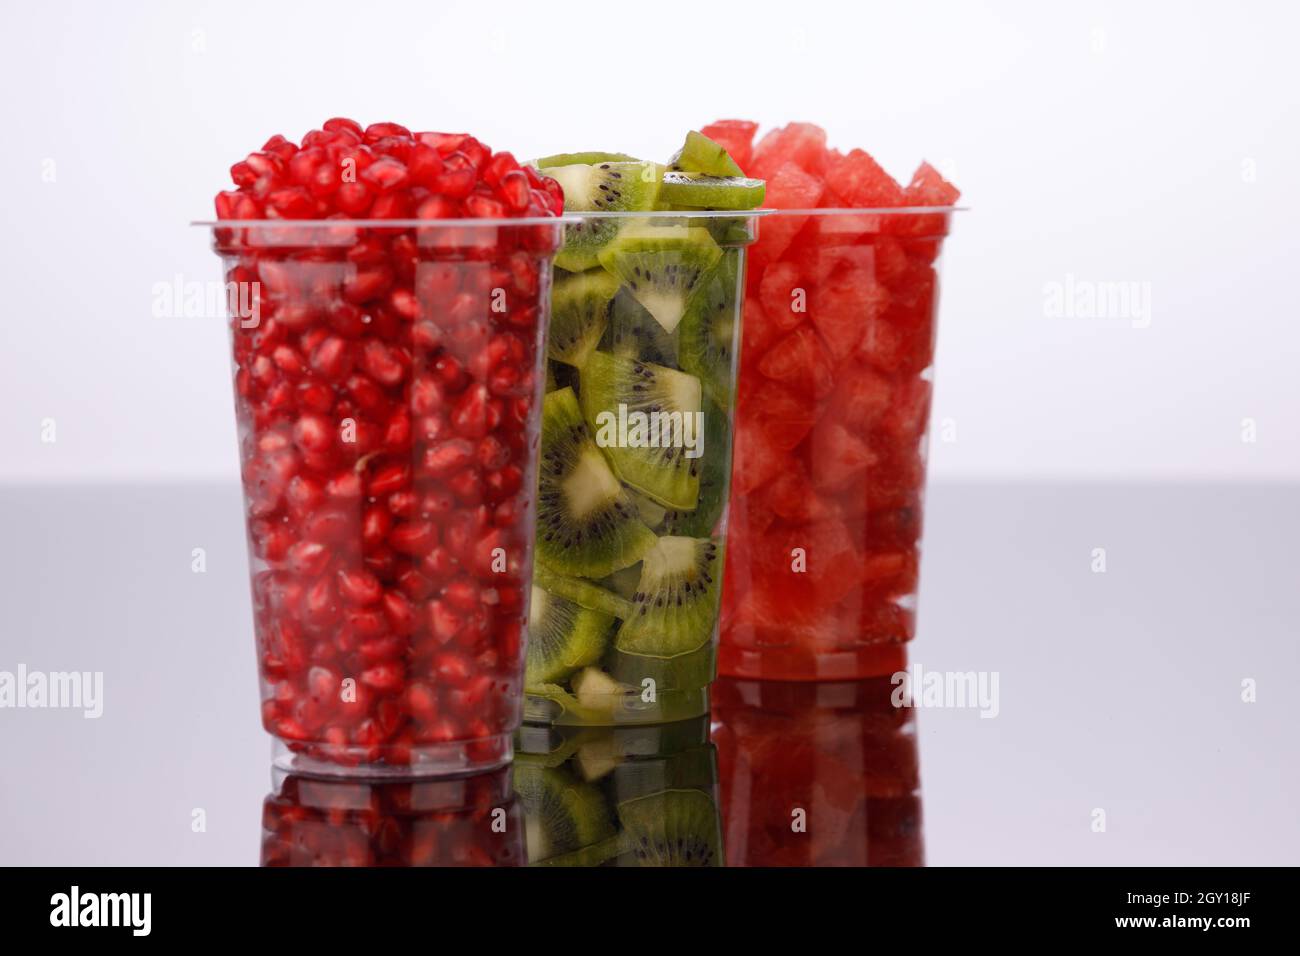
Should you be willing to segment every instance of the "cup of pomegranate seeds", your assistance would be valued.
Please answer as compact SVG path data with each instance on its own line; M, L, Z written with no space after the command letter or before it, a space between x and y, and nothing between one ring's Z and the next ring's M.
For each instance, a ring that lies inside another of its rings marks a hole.
M237 421L246 506L263 723L275 739L277 766L305 773L413 776L476 772L506 763L519 719L532 555L532 528L552 258L562 242L560 186L465 134L411 133L395 123L361 126L336 118L294 144L277 135L230 170L237 188L217 195L213 246L222 259L230 302Z
M457 867L520 866L526 862L524 839L525 819L511 786L511 768L505 767L475 775L419 781L354 780L274 772L275 791L263 803L261 862L264 867L379 866L404 867Z
M729 526L718 670L728 676L785 680L847 680L892 673L905 664L905 643L913 636L937 304L939 255L959 193L926 163L905 187L896 182L866 152L827 149L825 132L811 124L791 123L751 145L755 124L727 120L703 131L726 144L746 172L767 179L767 205L777 211L765 218L747 271Z

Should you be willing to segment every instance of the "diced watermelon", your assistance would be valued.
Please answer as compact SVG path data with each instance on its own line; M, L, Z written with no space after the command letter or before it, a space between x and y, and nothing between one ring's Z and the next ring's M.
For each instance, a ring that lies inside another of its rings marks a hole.
M889 294L885 287L875 281L873 268L856 269L849 266L815 287L810 317L836 363L841 362L856 350L864 334L864 329L884 315L889 303Z
M752 175L770 180L783 165L791 163L816 176L822 176L826 171L829 158L826 147L826 132L814 124L796 122L770 131L754 146L752 157Z
M733 483L736 491L744 495L772 480L784 466L786 453L774 447L763 432L757 429L740 429L736 434L733 443Z
M819 402L833 387L831 362L817 334L804 324L771 346L758 364L759 371L768 378L783 382Z
M748 172L752 157L752 140L758 126L755 122L740 120L721 120L702 128L700 132L726 149L732 158L744 171Z
M762 501L780 518L787 522L798 524L830 520L838 517L838 508L815 493L809 472L801 460L794 458L789 461L781 473L771 482L758 491Z
M903 383L895 394L894 401L881 420L881 428L899 443L909 443L920 438L925 430L929 417L931 393L931 383L926 379L914 377Z
M824 189L822 181L806 173L797 164L787 163L767 179L765 207L779 209L816 209ZM760 241L752 248L751 257L755 266L769 263L780 258L808 220L805 216L767 217L759 223Z
M783 261L770 264L764 269L759 288L759 294L765 314L775 327L784 332L789 332L804 322L807 312L807 288L801 277L799 267L793 262Z
M838 369L835 388L823 412L823 420L839 422L858 434L862 434L876 424L891 404L894 387L889 379L860 363L854 363Z
M945 179L936 169L927 162L922 162L914 174L909 184L904 191L904 204L910 206L949 206L954 204L961 195L959 190Z
M780 450L787 451L797 446L809 432L817 419L818 408L802 394L778 381L761 380L752 393L752 405L745 408L748 420L758 422L771 444Z
M820 492L831 492L844 487L863 474L880 459L864 441L839 422L827 422L818 425L813 440L813 482Z
M903 204L903 191L896 181L864 150L854 149L833 164L826 172L826 189L843 204L855 208L872 208L897 206Z
M891 288L904 281L909 267L909 262L901 241L890 236L878 235L873 238L871 245L874 251L875 270L877 279Z
M768 319L760 303L757 292L751 289L746 295L743 312L742 343L740 360L742 371L756 366L758 360L772 344L780 338L783 332L776 324ZM739 386L742 391L749 376L742 374L739 378Z

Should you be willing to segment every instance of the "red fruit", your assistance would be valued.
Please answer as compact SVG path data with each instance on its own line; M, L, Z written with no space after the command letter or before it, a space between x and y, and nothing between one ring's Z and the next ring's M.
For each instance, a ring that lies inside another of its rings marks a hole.
M453 428L457 434L465 438L476 439L482 437L488 431L488 414L487 410L488 390L484 385L473 385L468 388L453 407L450 420Z
M733 481L736 491L743 495L748 494L772 480L785 467L786 453L772 445L765 433L756 428L741 428L736 434L733 445Z
M806 172L819 177L825 172L830 158L826 149L826 132L813 124L803 123L791 123L784 127L769 131L754 147L749 171L758 178L771 178L784 164L793 163Z
M831 362L816 333L806 326L797 329L772 346L758 364L759 371L769 378L781 381L815 400L823 398L833 386Z
M373 604L378 601L383 593L382 585L374 575L363 569L341 569L338 573L338 592L346 600L353 604L362 606Z
M753 149L752 140L759 124L750 121L736 120L721 120L700 129L701 133L725 148L736 163L744 170L749 170Z
M754 410L745 417L758 423L772 446L779 451L788 451L800 443L812 427L817 418L818 409L816 403L808 399L806 395L776 381L759 381L746 401L743 408Z
M836 421L819 425L813 441L813 482L820 491L832 491L842 487L859 477L879 460L877 455L859 438L843 425Z
M835 387L826 407L824 414L827 420L841 423L856 433L863 433L877 422L891 403L894 387L888 379L868 368L858 365L846 365L839 370Z
M913 175L903 194L904 205L913 206L947 206L955 204L960 195L960 191L946 180L938 171L927 162L922 162Z
M854 149L844 156L832 161L826 173L826 188L839 204L856 208L876 208L903 205L903 192L896 181L865 151Z

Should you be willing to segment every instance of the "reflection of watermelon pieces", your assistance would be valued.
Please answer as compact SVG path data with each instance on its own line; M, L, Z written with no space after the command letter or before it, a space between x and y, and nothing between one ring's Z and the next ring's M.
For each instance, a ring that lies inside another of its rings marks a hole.
M772 130L762 137L752 150L752 176L770 179L784 164L793 163L808 173L819 176L826 172L828 160L825 131L815 125L806 123L791 123L783 127Z
M725 148L732 158L744 171L748 172L752 155L752 141L758 124L750 121L738 120L721 120L700 129L702 134Z
M855 149L831 165L826 174L826 189L843 205L858 208L874 208L898 206L903 204L903 191L895 180L864 150Z
M759 371L768 378L780 381L810 396L812 400L818 401L826 395L833 386L831 361L816 332L804 324L771 346L758 364Z

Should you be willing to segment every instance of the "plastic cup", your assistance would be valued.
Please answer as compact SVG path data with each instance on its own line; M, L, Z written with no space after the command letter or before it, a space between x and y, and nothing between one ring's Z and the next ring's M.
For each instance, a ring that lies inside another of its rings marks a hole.
M518 720L531 561L537 439L552 256L563 233L558 220L243 222L209 223L227 280L239 443L246 508L263 725L273 736L276 765L301 773L407 776L474 772L507 763Z
M514 768L514 785L526 824L528 863L547 866L722 866L723 856L716 750L709 740L708 717L652 726L590 727L523 725L519 733Z
M802 682L748 681L720 678L715 685L713 738L718 754L727 858L729 866L918 866L923 864L920 788L914 710L892 706L893 684L887 677L855 682ZM792 830L796 810L803 810L803 830Z
M568 244L601 233L604 250L621 249L627 257L593 256L575 267L571 257L557 257L543 422L535 574L526 687L525 721L563 724L641 724L698 717L708 712L708 687L716 671L716 645L731 459L731 429L746 250L755 235L755 214L677 212L585 214L568 227ZM684 310L656 282L692 270L698 280Z
M781 680L847 680L892 673L905 665L905 643L913 637L938 292L938 257L952 208L782 210L765 219L747 276L745 310L719 669L727 676Z
M510 768L504 767L477 775L418 781L353 780L273 772L274 791L263 800L261 865L265 867L351 866L398 867L456 867L519 866L525 862L522 812L512 793Z

